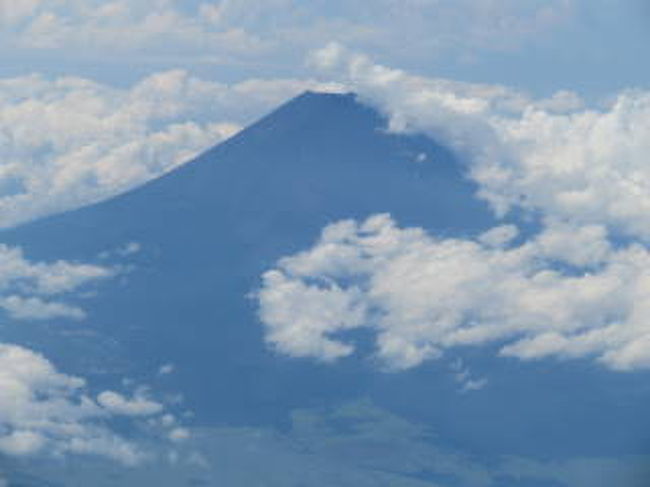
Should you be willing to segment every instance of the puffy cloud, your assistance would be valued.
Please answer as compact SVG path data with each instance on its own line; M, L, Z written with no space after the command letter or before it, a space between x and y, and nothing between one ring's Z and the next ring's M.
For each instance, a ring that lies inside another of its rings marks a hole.
M16 295L12 295L5 298L0 298L0 307L4 309L8 313L11 318L18 320L43 320L55 318L65 318L79 320L83 319L87 316L84 311L77 307L58 302L48 302L36 297L30 297L26 298Z
M0 387L3 392L0 398L0 452L9 455L30 455L45 452L52 454L77 453L105 455L126 463L137 462L142 456L133 445L119 438L101 425L101 419L107 416L107 412L94 403L84 392L85 383L81 379L61 374L43 357L27 349L12 345L0 344Z
M364 327L376 332L375 354L390 369L405 369L439 357L450 348L500 344L500 354L529 360L555 356L569 358L592 357L614 370L625 370L650 367L650 307L650 251L638 244L613 249L608 245L606 232L600 227L550 227L522 244L492 244L494 233L504 233L502 227L472 240L438 238L419 228L399 228L388 215L375 215L364 222L344 221L327 226L313 249L285 258L263 276L263 285L259 293L260 316L267 329L267 341L280 352L299 357L312 357L328 361L351 355L355 344L341 337L340 331ZM576 240L557 241L562 232L576 236ZM576 245L585 247L585 254L576 253Z
M200 152L235 134L241 126L287 99L309 88L328 88L328 86L307 80L246 81L231 85L204 81L181 71L169 71L148 76L128 89L120 89L77 78L46 79L36 76L0 80L0 227L5 227L46 214L73 208L112 196L162 174L187 161Z
M96 265L63 261L47 262L33 262L27 259L20 248L0 245L0 308L4 309L11 318L18 320L43 320L55 318L63 318L80 320L86 318L83 309L58 301L50 300L55 296L66 296L91 284L114 276L119 270Z
M93 401L90 388L83 379L61 373L44 357L23 347L6 344L0 344L0 442L0 454L14 456L47 455L56 456L73 454L102 456L129 465L137 464L147 459L149 453L138 441L165 438L175 442L176 431L184 429L174 421L167 425L162 418L170 416L165 405L147 397L143 389L137 390L131 398L115 391L103 391ZM124 415L137 426L146 427L152 437L126 440L111 430L111 419ZM141 417L157 417L157 421L153 423L139 423Z
M359 295L354 289L348 290L335 285L327 287L312 286L300 280L292 279L280 270L273 270L264 275L265 288L260 297L262 308L262 318L269 328L267 339L283 352L299 356L313 356L329 361L348 355L353 352L353 346L328 338L328 334L341 330L355 328L364 324L366 312ZM293 326L285 326L290 322Z
M140 395L129 399L118 393L113 391L103 391L97 398L97 402L108 411L116 415L133 416L148 416L160 413L163 409L163 405L144 396Z

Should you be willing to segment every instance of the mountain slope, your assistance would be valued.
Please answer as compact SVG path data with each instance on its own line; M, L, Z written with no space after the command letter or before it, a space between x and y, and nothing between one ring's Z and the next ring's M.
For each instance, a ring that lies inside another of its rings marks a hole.
M343 218L364 218L372 213L389 212L403 225L416 225L447 233L470 233L488 227L492 220L485 206L473 197L475 187L463 178L461 167L444 148L423 137L389 135L384 130L385 123L379 115L356 102L353 96L305 93L235 137L175 171L140 188L97 205L31 223L2 233L0 239L10 245L21 245L31 259L93 260L100 254L136 241L143 250L129 259L134 268L122 282L104 284L98 297L83 304L89 315L86 325L103 337L93 347L83 340L72 354L75 345L50 333L40 346L73 371L103 369L107 380L117 374L141 374L165 361L179 365L175 385L182 386L189 403L203 419L248 421L280 416L293 406L319 402L323 396L338 396L363 389L368 371L361 363L347 365L356 371L341 376L338 370L276 357L266 350L253 303L247 296L258 286L260 275L281 257L311 245L324 225ZM18 342L38 340L24 327L13 335ZM101 365L89 363L87 353L91 349L101 356Z

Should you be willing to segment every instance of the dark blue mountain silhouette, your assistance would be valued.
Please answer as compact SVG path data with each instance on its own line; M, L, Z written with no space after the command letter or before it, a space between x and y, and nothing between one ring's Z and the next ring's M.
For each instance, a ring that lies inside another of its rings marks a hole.
M476 187L464 177L463 166L448 150L424 136L387 134L384 118L356 101L355 96L305 93L236 136L162 178L105 202L0 232L0 242L22 246L30 259L95 261L100 253L137 241L143 250L129 258L134 268L123 278L102 284L99 295L81 302L88 313L87 323L22 324L4 329L5 339L35 346L69 373L94 376L95 384L110 385L125 376L144 380L163 363L174 362L178 371L165 382L170 391L181 391L198 424L285 425L294 408L323 407L351 398L370 397L383 407L432 426L444 436L473 451L553 455L619 452L629 444L632 424L645 416L639 401L619 402L620 392L641 380L634 376L613 380L611 374L592 366L578 365L559 374L548 364L527 365L487 358L494 355L476 352L470 357L496 377L478 401L456 393L444 365L431 364L400 374L382 374L359 355L332 366L278 356L264 346L263 329L249 295L259 284L260 275L279 258L309 247L326 224L345 218L361 218L387 211L403 226L417 226L444 235L474 235L496 223L486 205L475 198ZM85 329L94 335L73 333Z
M265 350L262 330L248 295L258 284L261 273L271 267L278 258L310 246L326 224L345 218L364 218L373 213L390 212L404 225L418 225L448 233L467 233L486 227L492 220L486 208L473 198L474 186L463 178L460 167L446 150L425 138L389 135L384 131L385 121L373 111L357 103L353 96L304 93L240 134L179 169L136 190L97 205L38 221L1 234L4 243L23 246L31 259L93 260L100 253L133 241L141 244L143 251L125 285L106 285L99 298L83 304L89 312L89 325L118 340L126 360L154 368L161 360L177 363L184 392L199 412L223 419L258 417L283 412L289 403L318 402L324 390L335 390L337 395L363 388L355 374L341 381L339 374L323 367L279 359ZM74 359L62 353L64 362L86 360L81 349ZM416 162L418 154L427 154L428 162Z

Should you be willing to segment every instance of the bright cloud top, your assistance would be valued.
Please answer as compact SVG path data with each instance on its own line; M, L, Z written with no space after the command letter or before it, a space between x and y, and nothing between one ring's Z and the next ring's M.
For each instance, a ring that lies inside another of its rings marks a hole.
M608 242L605 227L592 225L579 227L557 224L549 226L542 233L520 246L509 243L516 234L514 227L498 227L473 240L436 238L419 228L399 228L388 215L377 215L364 222L344 221L328 226L313 249L280 260L277 268L265 273L259 295L260 315L267 328L267 340L279 351L296 357L310 357L331 361L354 353L354 343L336 336L347 329L368 328L376 333L376 357L391 369L405 369L439 357L447 349L500 343L500 354L524 359L593 357L610 368L621 370L650 367L650 252L639 244L614 250Z

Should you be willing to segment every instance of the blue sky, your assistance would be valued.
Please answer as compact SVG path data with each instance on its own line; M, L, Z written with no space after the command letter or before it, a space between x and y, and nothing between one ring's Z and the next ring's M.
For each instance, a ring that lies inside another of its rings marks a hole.
M613 1L553 0L544 2L414 0L401 3L389 0L340 2L250 1L230 2L127 1L75 2L3 2L3 58L11 60L0 68L3 76L39 72L51 75L72 74L117 84L129 83L154 71L182 67L211 80L232 81L252 77L274 78L309 75L302 64L307 51L335 40L370 54L380 62L426 75L506 84L544 94L560 89L575 89L588 96L601 96L626 87L644 87L650 80L647 66L640 61L649 36L649 11L642 0Z

